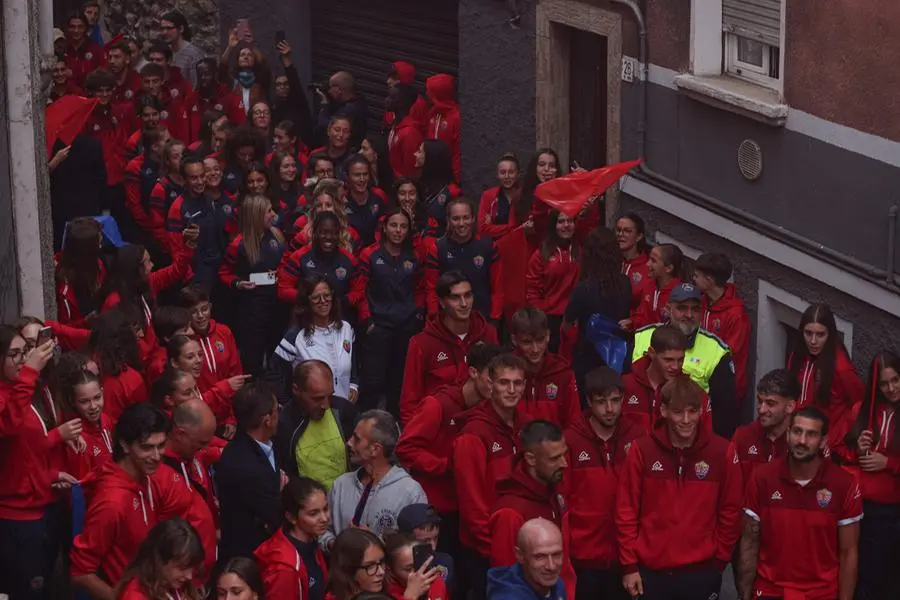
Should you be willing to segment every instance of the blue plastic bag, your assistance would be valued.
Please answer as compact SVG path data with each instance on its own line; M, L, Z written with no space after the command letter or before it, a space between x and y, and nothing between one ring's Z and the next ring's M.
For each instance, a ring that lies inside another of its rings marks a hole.
M586 338L600 357L606 364L621 374L628 356L628 343L624 336L624 331L613 321L602 314L596 313L589 318L585 334Z

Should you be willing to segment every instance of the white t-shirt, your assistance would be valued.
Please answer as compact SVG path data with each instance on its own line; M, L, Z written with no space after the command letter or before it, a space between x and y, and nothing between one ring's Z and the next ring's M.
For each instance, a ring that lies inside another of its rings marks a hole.
M326 328L316 327L311 336L307 338L304 331L296 328L288 331L274 352L281 358L294 366L303 361L313 359L321 360L331 367L334 377L334 394L348 400L350 389L358 389L357 383L350 383L353 355L353 348L355 337L353 329L346 321L342 321L341 329L331 326Z

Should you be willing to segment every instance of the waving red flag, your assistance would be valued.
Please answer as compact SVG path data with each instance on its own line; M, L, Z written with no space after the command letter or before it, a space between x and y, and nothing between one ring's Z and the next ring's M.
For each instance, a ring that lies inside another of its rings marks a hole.
M640 163L641 159L603 167L590 171L580 171L542 183L535 189L535 196L551 207L569 216L574 217L579 213L589 198L601 195L623 176Z
M67 146L71 144L76 136L80 134L88 118L99 101L97 98L87 98L71 95L67 95L60 98L48 106L45 111L45 125L48 155L52 157L52 150L57 140L61 140Z

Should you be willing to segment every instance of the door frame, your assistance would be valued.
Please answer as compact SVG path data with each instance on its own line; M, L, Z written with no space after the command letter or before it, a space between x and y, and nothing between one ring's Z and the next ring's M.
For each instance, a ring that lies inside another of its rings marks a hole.
M602 36L607 39L607 130L606 163L613 164L620 162L621 144L621 104L622 18L620 14L579 0L540 0L536 8L536 137L538 147L550 146L557 150L564 165L569 164L570 46L567 27ZM606 194L606 221L609 225L617 217L618 205L617 191L612 190Z

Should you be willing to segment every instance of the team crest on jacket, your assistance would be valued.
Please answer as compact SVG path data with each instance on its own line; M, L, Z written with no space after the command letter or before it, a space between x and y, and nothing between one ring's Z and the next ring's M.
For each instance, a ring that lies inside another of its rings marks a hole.
M273 250L277 250L279 246L279 242L275 239L271 239L270 241L269 239L269 245Z
M222 111L223 109L223 108L222 104L216 104L215 106L214 104L214 109L218 111Z
M93 53L89 51L84 53L84 58L87 60L91 60L93 57Z
M379 205L377 204L373 204L370 209L373 215L378 213L379 209Z
M170 96L173 98L177 98L179 94L179 90L176 88L174 88L170 90Z
M548 399L552 400L556 398L558 394L558 385L551 383L546 386L546 394Z
M168 119L169 116L168 111L164 110L160 112L160 119L164 121Z
M134 94L134 92L133 91L129 89L124 92L124 97L129 100L133 98Z
M564 496L561 494L557 494L557 501L559 505L560 508L560 512L563 513L567 512L567 505Z
M717 318L718 319L714 319L712 324L714 329L719 330L721 327L721 320Z
M636 284L640 282L642 280L642 276L640 272L633 272L631 276L632 282Z
M216 350L220 353L223 353L225 349L223 341L217 340L215 343Z
M407 260L402 263L404 272L409 273L413 272L414 265L412 261Z
M134 497L133 502L133 510L136 511L140 509L140 503L138 499Z
M232 209L231 205L227 204L223 204L222 207L223 212L227 215L231 215Z
M484 258L480 255L476 255L473 259L473 263L477 268L481 268L483 266L484 262Z
M345 268L341 267L340 267L335 270L335 276L336 276L338 280L343 280L347 277L347 272Z
M704 461L700 461L695 464L694 468L696 477L701 480L705 478L709 473L710 467L708 463Z
M343 343L343 348L346 353L350 353L351 351L351 345L349 340L344 340Z
M829 489L825 488L816 492L816 496L818 504L822 508L826 508L831 502L833 495Z

